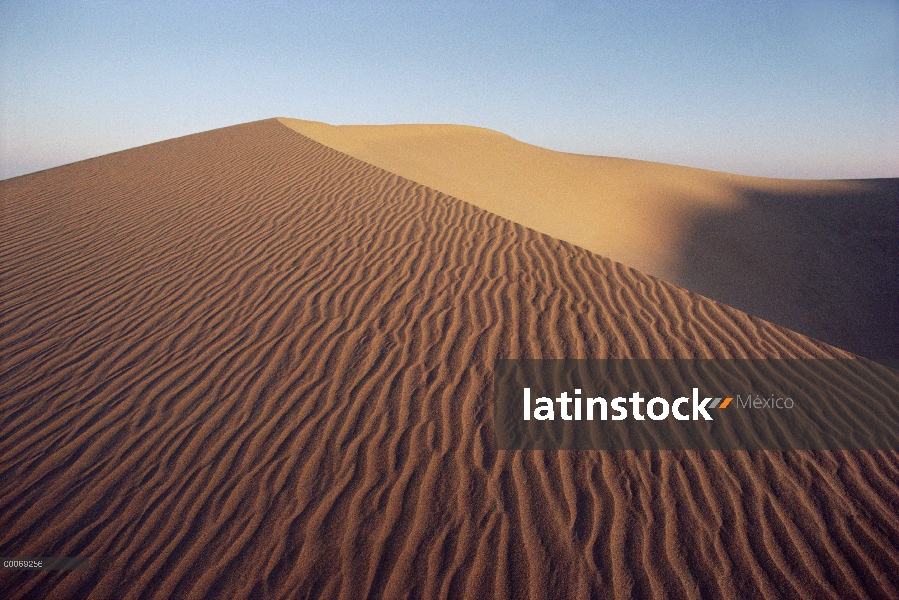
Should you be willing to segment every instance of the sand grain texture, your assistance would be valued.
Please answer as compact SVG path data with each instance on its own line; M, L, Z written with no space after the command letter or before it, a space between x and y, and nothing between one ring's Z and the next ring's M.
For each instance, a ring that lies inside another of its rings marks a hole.
M0 573L0 597L350 598L739 597L753 598L898 597L899 588L899 460L890 452L498 452L493 449L491 386L496 357L843 357L838 350L666 283L321 145L271 120L188 136L0 182L0 554L10 556L90 556L95 566L88 572Z

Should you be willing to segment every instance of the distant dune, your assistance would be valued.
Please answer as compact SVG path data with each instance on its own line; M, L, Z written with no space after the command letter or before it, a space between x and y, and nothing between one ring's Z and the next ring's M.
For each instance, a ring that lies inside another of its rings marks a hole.
M821 340L871 358L899 358L899 179L852 181L816 181L758 178L635 160L561 153L533 146L488 129L453 125L334 126L310 121L279 119L283 124L330 147L468 202L521 224Z
M90 556L89 572L0 572L0 597L355 598L740 597L748 598L899 597L899 456L894 452L500 452L494 449L491 394L493 359L507 357L839 357L847 354L334 150L269 120L179 138L0 182L0 553L4 556Z

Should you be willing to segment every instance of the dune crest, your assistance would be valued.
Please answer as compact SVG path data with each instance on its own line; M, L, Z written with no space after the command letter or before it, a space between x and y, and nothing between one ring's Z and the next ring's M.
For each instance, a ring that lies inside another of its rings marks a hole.
M563 153L534 146L489 129L459 125L330 125L319 122L280 118L280 123L323 144L531 228L847 350L873 358L899 358L899 180L791 180L753 177L637 160Z
M739 208L742 202L740 187L776 192L819 191L851 191L859 189L857 182L812 182L758 178L638 160L564 153L534 146L489 129L460 125L334 125L279 117L279 122L325 145L468 202L526 226L677 284L677 248L691 210L698 207Z

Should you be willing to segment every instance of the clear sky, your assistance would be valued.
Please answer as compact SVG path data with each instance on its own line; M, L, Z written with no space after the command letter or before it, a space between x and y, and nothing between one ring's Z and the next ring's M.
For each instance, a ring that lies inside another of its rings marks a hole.
M281 115L336 124L457 123L491 128L533 144L564 151L660 161L754 175L826 178L899 176L899 1L717 2L438 2L128 2L124 0L47 2L0 1L0 179L185 134Z

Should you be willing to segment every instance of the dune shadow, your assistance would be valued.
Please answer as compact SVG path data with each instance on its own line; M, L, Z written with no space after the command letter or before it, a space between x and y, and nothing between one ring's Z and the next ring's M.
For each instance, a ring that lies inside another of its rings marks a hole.
M899 179L856 180L857 191L848 192L781 194L741 188L742 208L735 211L708 210L693 215L678 266L678 283L689 289L837 347L871 359L899 360Z

